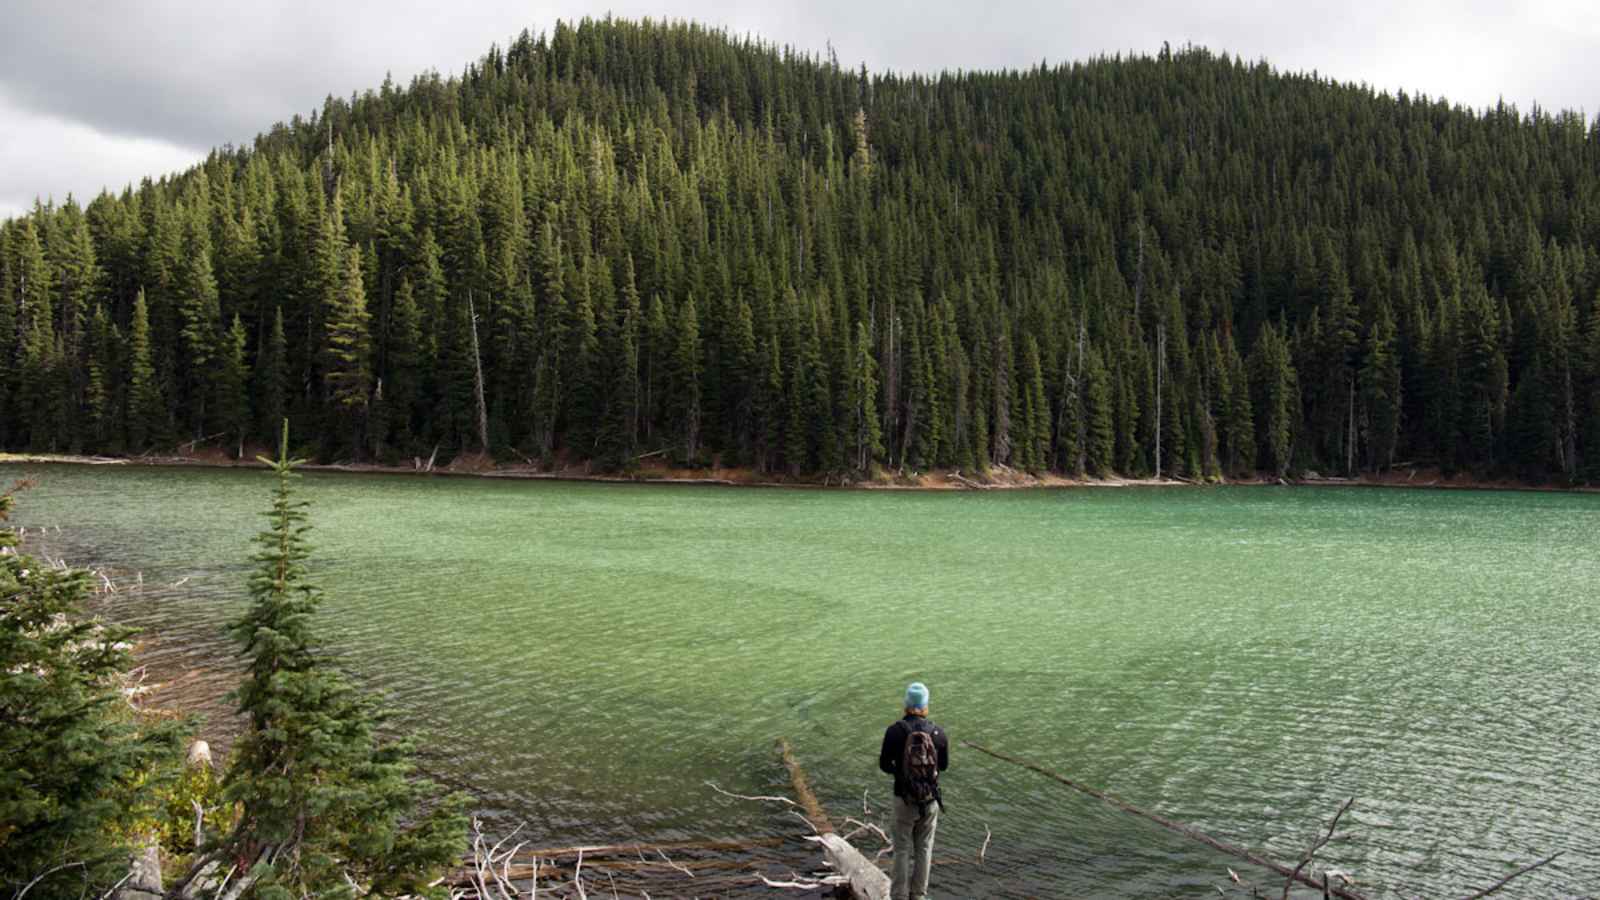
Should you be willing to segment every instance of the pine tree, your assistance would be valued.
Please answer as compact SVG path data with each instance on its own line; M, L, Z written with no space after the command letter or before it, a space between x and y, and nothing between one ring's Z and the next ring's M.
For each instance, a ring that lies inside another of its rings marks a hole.
M679 442L680 460L689 465L695 464L699 458L701 415L701 346L700 325L694 298L689 296L679 310L674 329L675 338L671 360L668 403L671 410L670 425Z
M54 449L57 435L54 430L57 357L51 285L53 280L37 230L32 219L25 221L15 248L14 276L17 280L19 310L17 320L17 386L16 409L28 439L26 444L37 449Z
M236 314L229 330L224 337L222 351L218 360L214 388L216 403L215 423L237 446L236 458L243 458L245 440L251 428L249 395L250 373L246 354L247 335L241 318Z
M0 890L11 896L59 900L109 893L127 872L128 838L138 811L154 803L154 793L173 775L179 758L176 729L170 724L153 726L126 713L118 678L131 667L131 630L89 620L84 612L92 589L89 572L57 568L19 551L16 534L4 529L0 538L0 690L0 753L7 762L0 769ZM0 494L0 520L9 514L14 496Z
M1251 383L1249 372L1230 334L1226 340L1226 367L1228 374L1228 390L1223 425L1223 441L1225 448L1225 467L1227 475L1238 475L1253 470L1257 456L1254 413L1251 397Z
M1013 351L1009 329L1003 325L996 334L991 359L991 392L990 401L993 414L988 420L990 439L989 460L995 465L1003 466L1010 463L1012 452L1012 407L1014 391L1012 383Z
M129 333L129 376L128 407L126 416L129 450L135 452L142 451L153 442L163 440L168 432L168 413L153 363L150 342L150 328L144 291L140 290L135 301Z
M201 439L216 416L207 408L212 405L216 387L215 376L220 359L227 350L218 339L221 326L218 289L211 262L211 246L204 224L191 217L185 228L184 254L177 276L177 284L181 353L178 363L182 375L181 384L183 401L180 406L189 416L189 430L195 439Z
M1255 430L1261 443L1261 463L1278 478L1284 477L1292 464L1295 422L1298 418L1298 385L1287 342L1268 322L1258 339L1251 358L1252 405L1256 412L1259 424Z
M334 304L327 312L321 359L324 382L327 388L330 414L346 436L344 445L359 453L372 384L369 321L359 252L351 246L345 250L343 279Z
M638 440L638 427L640 412L640 365L639 352L641 311L630 258L627 265L621 319L615 330L615 344L608 352L612 365L610 420L607 430L610 442L609 454L613 466L624 469L632 464Z
M256 570L249 582L251 606L229 629L245 661L243 680L234 695L245 724L223 783L224 797L241 808L237 826L214 842L197 864L222 855L246 861L240 874L258 896L303 896L422 893L442 868L457 861L465 841L461 796L438 802L435 785L415 778L409 743L384 740L376 733L380 715L372 701L354 691L320 651L312 625L323 596L308 579L307 504L293 496L296 460L288 458L288 428L285 422L277 459L262 458L277 478L266 529L257 537Z
M1084 417L1086 424L1086 439L1085 453L1088 470L1099 477L1107 477L1114 472L1116 445L1115 413L1110 376L1106 369L1098 349L1091 347L1087 353L1087 361L1084 368Z
M884 453L875 398L878 391L876 368L872 345L865 323L857 322L847 400L853 426L852 465L856 472L869 473L872 463Z
M84 408L87 415L86 437L89 446L98 452L120 451L118 405L117 394L120 383L116 363L116 349L121 342L104 307L97 304L89 324L89 345L87 357Z
M274 309L271 328L259 351L255 371L254 395L257 399L257 414L256 434L265 440L287 416L288 390L288 353L282 306Z
M1496 463L1496 454L1502 434L1507 398L1507 362L1499 340L1500 318L1491 300L1481 286L1476 286L1467 296L1463 319L1463 341L1460 358L1462 386L1461 431L1466 437L1469 464L1483 470L1492 469Z
M422 390L423 373L426 361L420 313L413 284L409 277L403 277L397 289L393 302L387 349L385 356L386 373L382 381L383 399L389 410L389 434L385 439L403 451L409 450L414 440L414 425Z
M1050 412L1045 392L1043 372L1038 343L1033 335L1025 337L1022 376L1024 422L1025 465L1030 471L1039 472L1046 468L1050 453Z
M1360 379L1362 404L1366 412L1369 454L1372 465L1380 471L1386 470L1392 464L1399 437L1402 403L1400 366L1396 346L1395 324L1388 308L1384 305L1376 322L1369 328Z

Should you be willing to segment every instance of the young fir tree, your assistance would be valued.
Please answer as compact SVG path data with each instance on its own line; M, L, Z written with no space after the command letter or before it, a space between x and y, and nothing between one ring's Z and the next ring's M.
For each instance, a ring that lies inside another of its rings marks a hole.
M153 792L173 773L180 758L176 730L171 724L154 727L135 719L121 695L119 677L130 668L129 630L87 620L84 611L93 583L87 572L53 567L18 550L16 534L5 529L0 532L0 676L0 828L0 894L37 900L62 900L107 894L128 871L127 837L137 813L153 804ZM0 520L8 515L14 499L10 492L0 495Z
M698 459L702 409L701 402L701 381L702 357L700 324L694 298L690 295L681 306L675 325L675 340L671 360L668 402L672 411L672 426L681 442L681 460L692 466Z
M261 458L277 478L266 529L257 536L256 570L249 580L250 606L229 628L246 663L243 681L234 696L245 724L223 783L224 798L240 808L238 824L197 859L196 870L211 858L234 858L246 863L238 877L252 879L255 895L262 898L389 896L405 893L442 896L440 889L429 887L441 869L457 861L465 846L464 797L441 798L434 784L416 778L409 743L380 738L376 729L382 717L373 701L353 690L322 652L312 624L323 595L308 578L307 503L294 497L297 460L288 457L288 424L284 423L277 459Z
M1021 388L1024 425L1022 439L1025 450L1025 465L1030 471L1039 472L1047 468L1050 454L1050 436L1051 432L1050 413L1045 387L1039 347L1036 339L1031 334L1025 338Z
M343 274L334 306L327 311L322 359L324 382L327 388L332 420L336 425L331 433L344 433L345 445L359 453L372 384L369 320L361 267L361 254L353 247L346 247Z
M236 446L236 458L243 458L245 440L251 428L250 404L248 391L250 376L247 354L247 335L240 317L236 314L229 330L225 333L213 381L216 404L214 422Z
M414 286L409 276L401 279L393 301L385 363L386 374L383 380L384 399L389 408L389 433L386 440L403 452L409 452L414 440L414 425L415 411L421 394L424 366L426 362L421 334L422 324Z
M131 452L140 452L156 441L162 440L167 435L167 411L152 358L149 321L144 293L141 289L135 300L129 331L129 369L127 422L128 448Z
M220 318L218 288L211 262L211 247L204 224L191 220L186 229L184 257L178 275L178 307L181 326L179 370L182 374L179 389L181 415L187 415L189 430L195 439L203 437L208 426L217 420L210 408L214 404L219 363L227 348L219 345Z
M53 280L38 230L30 218L25 222L15 246L14 276L17 290L16 347L14 357L17 367L15 412L31 447L50 450L55 443L54 422L57 359L51 284Z
M1251 401L1249 373L1235 343L1230 335L1225 339L1226 347L1225 367L1227 371L1228 393L1222 425L1225 474L1236 475L1253 470L1257 454L1253 409Z
M100 450L116 449L112 436L116 430L116 395L115 348L118 343L114 328L103 306L97 305L89 324L89 348L86 361L84 409L87 417L85 437L93 448Z
M1277 477L1284 477L1292 463L1295 423L1298 419L1298 385L1287 342L1269 322L1263 329L1252 354L1252 382L1254 386L1253 405L1262 417L1262 425L1258 433L1261 449L1261 462Z
M1111 380L1098 349L1091 346L1087 352L1087 361L1084 368L1084 417L1086 424L1085 456L1088 470L1100 477L1106 477L1114 472L1116 447L1115 410Z
M1399 435L1402 404L1399 359L1396 350L1395 323L1385 303L1368 333L1363 364L1360 374L1362 403L1366 413L1368 446L1372 465L1381 472L1393 463Z
M875 407L875 398L878 390L875 363L871 342L864 323L857 323L847 397L853 432L852 453L853 468L859 473L867 473L873 461L882 455L883 451L879 421Z
M627 469L632 463L638 440L638 425L640 406L640 388L639 349L641 312L638 293L634 283L632 259L627 264L620 321L614 330L614 345L608 353L611 358L610 421L607 430L610 443L608 454L614 467Z
M270 439L288 413L288 353L282 306L274 309L271 327L259 351L255 371L255 393L258 416L256 434L264 439Z

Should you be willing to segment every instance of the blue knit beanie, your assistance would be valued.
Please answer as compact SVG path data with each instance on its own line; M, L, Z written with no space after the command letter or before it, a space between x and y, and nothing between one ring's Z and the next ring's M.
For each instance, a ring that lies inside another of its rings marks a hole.
M923 709L928 706L930 695L928 688L922 682L914 682L908 686L905 697L905 708L910 709Z

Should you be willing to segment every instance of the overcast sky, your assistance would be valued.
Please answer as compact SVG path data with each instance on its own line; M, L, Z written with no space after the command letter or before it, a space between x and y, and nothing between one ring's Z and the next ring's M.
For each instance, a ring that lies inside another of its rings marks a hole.
M136 0L5 0L0 24L0 218L30 208L36 195L61 201L70 192L85 202L101 190L187 167L217 144L245 144L275 122L319 108L324 97L377 87L388 72L401 84L428 68L450 74L524 28L539 30L586 15L691 18L817 52L831 42L843 65L907 71L1020 67L1130 50L1147 52L1191 42L1292 70L1309 70L1391 91L1424 93L1481 108L1502 98L1519 106L1600 111L1600 4L1590 0L1409 0L1351 0L1293 5L1260 0L1122 0L1113 4L1080 0L808 0L804 3L750 0L619 0L608 6L571 1L457 0L424 4L415 0Z

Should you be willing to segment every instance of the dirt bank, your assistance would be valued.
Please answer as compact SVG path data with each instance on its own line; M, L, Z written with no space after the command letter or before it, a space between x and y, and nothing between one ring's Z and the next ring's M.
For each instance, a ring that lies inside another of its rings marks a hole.
M1435 467L1407 467L1352 477L1323 476L1313 472L1282 481L1267 474L1210 482L1165 478L1071 478L1053 473L1034 474L998 465L981 474L944 469L925 472L878 471L870 478L787 476L746 467L676 467L656 458L643 459L631 473L598 472L589 464L499 463L483 453L461 455L446 465L430 467L421 458L408 465L361 463L302 464L301 470L400 475L474 477L622 483L691 484L760 487L890 490L993 490L1035 488L1117 488L1135 486L1199 486L1217 484L1338 486L1540 491L1591 493L1600 491L1596 486L1571 487L1554 483L1532 483L1509 478L1482 478L1464 474L1446 476ZM242 460L231 459L223 450L205 448L183 455L124 457L0 453L0 463L20 463L264 469L250 450Z

